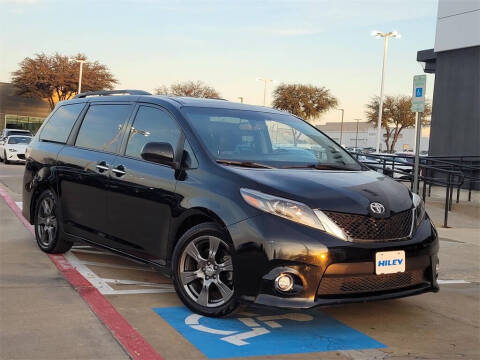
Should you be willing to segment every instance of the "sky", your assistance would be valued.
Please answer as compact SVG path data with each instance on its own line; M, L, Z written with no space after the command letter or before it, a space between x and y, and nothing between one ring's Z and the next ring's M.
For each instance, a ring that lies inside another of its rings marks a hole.
M263 105L263 84L255 79L262 77L276 80L268 87L267 106L271 100L271 90L280 83L302 83L327 87L339 102L339 108L345 109L344 121L365 120L365 105L372 96L379 95L384 41L371 36L371 30L388 31L397 30L403 37L390 40L385 81L385 95L411 95L413 75L423 74L422 65L416 62L416 51L434 47L437 7L437 0L400 0L266 1L236 0L211 1L96 0L61 1L47 0L0 0L0 82L9 82L20 61L37 53L85 54L89 59L106 64L119 82L116 88L141 89L153 92L154 88L180 81L200 80L217 89L223 98L236 102L241 95L246 103ZM341 120L341 111L333 110L323 114L318 123ZM434 79L432 75L427 75L427 97L431 97Z

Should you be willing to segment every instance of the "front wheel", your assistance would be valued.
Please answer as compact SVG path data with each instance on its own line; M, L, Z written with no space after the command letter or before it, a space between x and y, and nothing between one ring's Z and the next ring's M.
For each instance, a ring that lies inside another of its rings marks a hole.
M41 250L48 253L63 253L68 251L73 246L72 242L67 241L62 238L59 228L58 219L58 214L57 199L54 193L50 190L45 190L39 197L36 205L34 222L35 228L35 232L37 243Z
M232 248L223 229L214 223L205 223L196 226L185 233L178 242L173 253L172 266L174 285L178 295L184 304L193 311L199 314L214 317L224 316L234 311L237 307L237 302L234 294Z
M5 164L9 164L9 160L8 162L6 151L4 151L4 158L3 159Z

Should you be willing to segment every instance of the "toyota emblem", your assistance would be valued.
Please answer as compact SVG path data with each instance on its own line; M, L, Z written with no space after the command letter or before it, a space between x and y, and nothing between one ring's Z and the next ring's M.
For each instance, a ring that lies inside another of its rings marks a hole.
M380 215L382 215L384 212L385 214L385 207L383 204L376 202L372 202L370 205L370 210L371 210L373 214Z

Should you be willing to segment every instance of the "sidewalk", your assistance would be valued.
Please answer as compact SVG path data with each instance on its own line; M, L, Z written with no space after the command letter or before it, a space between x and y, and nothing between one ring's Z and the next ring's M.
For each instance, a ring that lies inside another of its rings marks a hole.
M62 276L48 257L41 252L33 242L32 236L1 198L0 201L0 328L0 359L125 359L129 358L111 334L97 318L82 299Z

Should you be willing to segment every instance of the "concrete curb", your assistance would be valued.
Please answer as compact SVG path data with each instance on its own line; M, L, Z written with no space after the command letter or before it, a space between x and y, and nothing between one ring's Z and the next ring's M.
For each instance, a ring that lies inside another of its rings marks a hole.
M99 319L111 332L114 337L120 344L131 358L137 360L164 360L153 348L127 321L101 293L84 277L77 271L63 255L55 254L48 254L49 258L53 262L64 277L80 295ZM34 227L24 218L20 209L15 202L2 185L0 185L0 196L34 237L35 235Z

